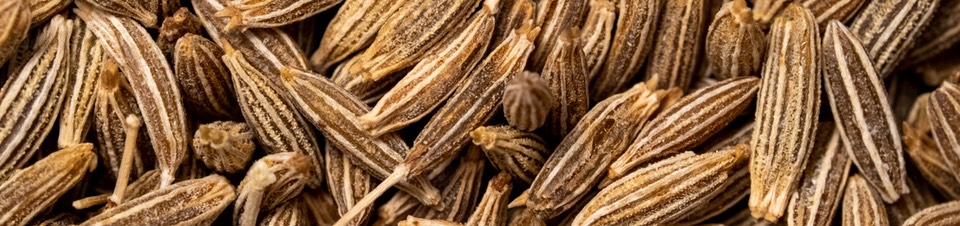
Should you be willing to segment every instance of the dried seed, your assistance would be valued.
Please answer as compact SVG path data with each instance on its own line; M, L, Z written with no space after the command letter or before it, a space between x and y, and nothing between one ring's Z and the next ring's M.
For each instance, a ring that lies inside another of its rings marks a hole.
M656 76L660 77L658 88L666 88L677 87L685 91L693 79L695 68L697 67L703 41L702 34L706 32L704 28L706 23L705 0L673 0L667 2L662 12L651 54L645 73L647 79Z
M311 17L332 7L343 1L341 0L272 0L268 1L256 0L235 0L228 3L227 7L217 12L216 17L229 17L230 21L225 28L226 31L231 31L235 29L244 30L251 28L268 28L277 27L293 23Z
M312 225L308 218L303 202L298 199L293 199L288 201L266 214L264 218L259 222L258 226L305 226Z
M241 115L228 69L224 64L221 58L224 54L223 50L215 43L198 35L186 34L176 42L175 51L173 55L175 74L183 95L186 107L198 115L218 119L238 119Z
M542 220L553 218L571 207L586 194L601 179L608 166L625 151L630 142L637 134L649 117L660 105L677 95L679 91L652 90L656 81L636 85L628 91L615 95L597 104L561 142L534 180L529 191L529 197L526 206ZM605 139L617 136L620 139Z
M172 70L160 50L145 29L138 23L128 18L123 18L101 12L82 2L78 2L79 7L75 12L87 22L111 57L116 60L119 66L124 69L124 75L129 81L139 106L158 161L157 167L161 169L162 187L171 184L174 180L176 169L185 158L187 153L186 117L179 90Z
M367 80L379 80L390 74L411 66L417 62L447 34L465 20L481 0L427 0L425 1L407 1L400 10L392 15L388 21L382 27L371 45L359 57L358 61L348 69L350 74L359 74Z
M158 4L156 1L140 0L78 0L95 7L99 10L119 15L119 16L130 17L142 23L147 27L155 27L158 21L157 17L157 13L148 9L147 5Z
M946 51L960 41L960 28L955 25L960 22L960 1L938 1L939 3L928 25L916 38L916 46L909 50L904 62L899 65L900 68L911 66L929 59L934 59L937 55Z
M25 225L33 218L52 206L57 199L77 184L87 172L92 172L96 167L96 155L92 152L93 144L85 143L65 148L43 158L32 165L14 173L4 182L0 186L0 211L0 221L7 225ZM53 21L63 20L56 17Z
M65 9L71 4L72 0L31 0L27 1L23 1L30 4L30 14L32 18L31 26L35 27L43 24Z
M788 214L785 222L791 225L816 226L826 226L830 225L837 208L839 206L851 167L852 161L840 138L840 133L834 127L832 123L826 124L822 122L818 129L813 151L804 170L801 182L797 190L793 192L787 209Z
M538 173L549 155L551 151L544 146L544 140L532 132L521 131L509 126L484 126L471 131L470 134L474 144L482 148L487 157L496 168L502 171L508 172L519 179L527 183L531 183Z
M889 225L883 202L875 189L871 186L858 174L854 174L850 176L844 192L842 215L842 225Z
M707 34L706 53L713 75L719 79L726 79L734 77L757 75L760 71L761 65L767 44L765 34L750 15L751 11L744 0L736 0L724 4L709 27Z
M379 80L372 80L364 78L362 75L349 73L349 68L354 64L359 61L360 56L355 56L336 67L330 79L335 83L353 94L365 104L370 105L376 104L395 84L404 77L408 70L404 70L388 75L384 78Z
M747 145L742 144L726 150L698 155L686 152L653 164L633 172L600 191L578 214L572 225L604 225L611 224L634 225L653 225L666 224L678 219L698 206L708 201L716 195L716 191L726 183L735 166L748 161Z
M857 38L838 21L831 21L827 27L823 42L823 77L833 115L846 150L852 158L862 176L875 187L885 202L891 203L897 200L901 194L909 193L905 180L906 174L902 148L894 117L881 79L874 69L869 57Z
M359 166L350 161L349 157L345 155L338 149L330 144L333 142L326 142L325 149L326 175L328 179L328 187L337 205L338 214L343 214L347 212L374 187L375 182L373 178ZM374 207L368 207L356 218L354 218L348 225L365 225L371 211Z
M591 0L590 3L589 11L583 25L579 40L582 46L584 62L589 74L587 79L592 79L598 75L606 60L611 47L611 43L614 36L614 25L616 21L616 5L608 0ZM547 59L556 59L554 56Z
M522 27L523 23L529 20L533 20L537 9L537 3L531 0L500 0L500 9L496 14L496 22L491 41L489 42L488 49L491 51L502 43L511 33L514 29L518 29Z
M864 7L850 27L850 31L860 40L875 66L878 76L883 79L890 75L913 46L916 39L927 25L933 16L935 9L939 8L937 0L892 0L890 1L872 1Z
M31 159L43 140L53 127L61 109L62 101L64 97L69 74L69 47L73 21L67 20L61 15L53 18L37 37L37 41L28 60L15 71L11 73L8 79L0 90L0 138L0 179L12 176L14 170L21 168Z
M829 21L836 20L845 23L851 20L867 2L872 2L867 0L832 0L828 1L810 0L804 0L798 3L811 10L811 11L816 17L819 27L826 27Z
M408 171L407 178L420 175L457 156L461 148L470 141L469 132L483 124L491 118L501 103L503 91L507 82L513 77L521 73L527 58L533 49L532 40L537 36L539 29L527 23L520 29L515 30L507 40L487 56L460 85L458 89L430 120L416 139L412 148L402 164ZM402 171L395 170L394 175ZM466 114L470 117L463 118Z
M488 181L487 187L476 209L467 221L465 225L474 226L492 226L505 225L507 218L507 202L512 190L512 180L510 173L501 172Z
M94 106L94 129L97 140L97 152L101 159L109 178L116 178L119 174L126 132L125 133L124 120L127 115L134 115L138 117L142 117L130 86L120 73L115 61L108 58L102 66L97 84L96 98ZM141 127L137 136L138 151L134 153L134 157L132 169L135 175L142 175L146 169L151 167L143 156L154 151L147 133L147 128Z
M904 222L904 226L926 225L933 226L943 226L960 224L960 218L957 217L960 212L960 201L952 201L927 208L917 213Z
M756 123L751 142L752 156L750 168L752 185L749 205L754 217L765 219L774 222L780 218L787 206L791 194L798 186L805 164L813 146L820 105L820 88L821 78L819 74L820 49L819 30L811 12L799 5L791 4L777 18L771 26L770 39L770 46L761 76L761 85L757 102Z
M376 136L399 129L421 119L435 109L456 90L457 86L465 79L470 72L481 60L487 48L495 23L496 1L489 1L494 5L484 4L483 8L470 19L460 33L439 46L443 46L427 56L421 61L381 98L373 109L360 117L361 125L368 131Z
M903 141L906 145L906 151L924 179L932 184L941 194L949 199L954 200L960 198L960 183L954 175L952 171L943 158L933 139L929 133L924 133L910 125L903 125L904 130Z
M108 59L101 45L93 33L77 20L71 43L72 52L70 61L72 66L69 79L72 84L67 87L66 99L60 117L58 147L63 148L77 144L82 143L86 137L93 119L92 114L98 88L99 77L104 61Z
M233 187L226 178L218 175L212 175L200 179L196 179L179 182L151 192L140 197L126 202L116 207L110 208L80 224L84 226L93 225L134 225L138 224L153 225L207 225L212 223L215 219L236 197L236 193Z
M925 181L912 179L908 177L907 181L907 185L911 192L903 195L901 197L897 202L887 205L886 206L886 211L891 225L901 225L910 217L925 208L936 205L938 202L934 196L935 191L932 190Z
M208 168L221 172L232 174L245 169L251 159L253 152L256 147L253 142L254 136L251 128L245 122L217 121L216 122L200 125L195 134L193 139L192 146L196 157L202 160Z
M588 11L588 0L551 0L549 1L538 1L537 6L536 19L535 24L541 28L541 32L534 42L536 47L533 51L530 61L529 68L535 71L541 71L545 64L557 41L567 29L581 25L585 15Z
M290 200L299 195L306 184L313 176L311 161L307 156L299 152L283 152L265 156L252 165L237 189L238 194L233 214L234 225L252 226L258 222L257 217L260 213L272 210L288 200Z
M8 13L0 21L0 31L7 35L0 36L0 65L4 64L11 56L15 54L20 43L24 41L29 34L29 30L31 21L31 14L30 7L31 2L19 0L4 0L0 2L0 11ZM0 79L1 83L6 79Z
M318 47L310 58L310 63L315 72L326 72L329 68L371 44L376 34L389 18L405 4L406 0L387 1L367 0L345 0L334 18L329 22Z
M617 22L611 49L600 73L591 78L589 90L591 94L591 102L596 103L624 89L632 78L639 73L653 47L652 46L664 1L652 0L640 0L636 1L620 1L617 10Z
M739 164L735 166L722 188L716 190L717 194L707 202L689 211L687 215L674 222L675 225L695 225L700 224L723 213L731 208L745 198L749 193L750 180L749 179L749 170L745 160L743 164Z
M325 137L337 148L343 151L355 163L362 167L367 173L380 179L388 178L395 166L399 165L409 149L404 142L397 134L389 133L375 138L361 128L357 115L367 112L369 107L361 103L345 90L321 76L304 71L287 68L282 71L281 75L287 90L293 97L300 112L318 129L323 132ZM412 194L422 202L431 205L439 203L438 191L425 178L419 177L410 179L397 185L400 189ZM361 210L367 206L357 204L353 209ZM371 192L367 196L371 197L381 195Z
M626 151L611 164L607 175L606 182L611 182L630 172L638 166L645 164L655 159L673 155L684 150L692 149L734 120L753 100L759 87L760 79L750 76L744 76L726 80L696 91L682 98L662 111L646 125Z
M698 147L694 149L696 153L700 154L712 151L721 150L721 149L743 143L750 144L754 127L755 124L752 117L748 119L736 119L714 135L706 140ZM753 111L745 111L742 113L753 114Z
M283 97L285 92L270 85L270 80L267 71L254 66L239 50L234 50L231 45L223 41L227 48L223 60L232 73L231 77L235 88L240 108L247 122L253 129L257 143L269 153L274 154L284 152L298 152L310 155L313 162L315 180L310 182L312 188L323 181L323 158L319 148L316 136L310 126L297 111L292 100Z
M214 14L226 7L227 0L191 0L194 9L212 40L218 43L222 48L226 49L227 45L239 52L253 67L258 69L267 75L279 75L282 67L290 67L304 70L308 68L305 58L293 40L284 32L276 28L260 29L254 29L242 32L225 32L224 28L228 22L227 19L215 17ZM283 90L282 82L278 76L266 76L268 84L275 89ZM280 94L287 99L285 91Z
M479 147L475 146L470 146L463 157L456 163L454 171L449 171L439 176L438 179L433 181L440 189L441 203L438 208L422 205L412 212L412 216L420 217L428 219L436 219L457 222L466 222L477 205L483 171L485 166L485 160Z
M545 64L541 75L549 89L547 96L553 97L547 100L541 99L541 109L550 109L546 118L546 129L549 135L559 140L566 136L589 109L588 75L587 67L576 28L566 30L556 43ZM553 103L554 107L549 107L546 103Z
M314 224L323 225L332 225L339 216L335 202L326 189L319 189L315 190L310 190L302 192L300 197L294 200L302 200L305 204L309 216Z
M959 181L960 179L960 124L954 122L960 121L960 90L955 84L948 82L944 82L939 88L930 94L927 106L927 113L930 121L932 136L940 150L943 160Z
M455 222L444 220L437 220L426 218L420 218L412 216L408 216L405 220L398 222L397 226L462 226L462 224Z
M158 37L156 41L162 52L169 54L174 52L176 44L180 38L190 33L199 35L202 28L202 24L197 16L193 14L186 8L179 8L173 16L165 18L160 28Z
M503 93L503 107L504 115L510 125L522 130L528 131L532 131L540 127L545 122L548 115L553 108L556 100L551 93L552 92L546 81L539 74L532 72L526 71L515 76L506 83Z

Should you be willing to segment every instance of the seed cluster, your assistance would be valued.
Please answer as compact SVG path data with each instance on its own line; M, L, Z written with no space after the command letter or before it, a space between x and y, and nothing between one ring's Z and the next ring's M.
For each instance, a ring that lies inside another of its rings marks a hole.
M185 0L0 0L0 183L0 225L409 225L413 226L588 225L960 225L960 45L960 0Z

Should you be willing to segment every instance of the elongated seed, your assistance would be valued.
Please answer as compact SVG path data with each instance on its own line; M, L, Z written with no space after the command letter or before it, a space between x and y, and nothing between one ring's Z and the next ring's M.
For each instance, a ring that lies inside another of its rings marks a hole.
M474 226L490 226L505 225L507 221L507 202L512 190L512 180L510 174L501 172L488 181L486 189L476 209L467 221L465 225Z
M953 225L960 224L960 218L957 217L960 212L960 201L952 201L927 208L917 213L904 222L903 226L916 226L920 225L939 226Z
M749 193L750 180L749 179L749 170L747 161L742 161L735 165L721 189L716 190L717 194L708 201L700 206L689 211L687 215L677 220L675 224L680 225L693 225L700 224L725 212L731 209L745 198ZM723 151L734 146L732 146L719 150L714 151Z
M854 174L850 176L844 192L842 215L842 225L889 225L888 218L882 201L876 190L871 186L858 174Z
M726 80L696 91L682 98L662 111L646 125L626 151L610 165L606 181L611 182L630 172L639 165L647 163L654 159L669 156L693 148L724 127L739 115L753 100L759 87L760 79L750 76L745 76Z
M314 71L324 73L335 64L345 59L352 54L362 50L366 46L370 45L378 31L388 20L395 13L405 4L406 0L387 1L369 0L345 0L334 18L329 22L318 47L309 59Z
M597 104L560 143L534 180L529 191L529 197L526 206L542 220L550 219L570 208L588 192L603 175L609 165L625 151L631 139L635 137L653 112L658 109L662 102L668 102L678 91L654 90L655 82L641 83L627 91L613 96ZM619 139L606 139L610 137L619 137Z
M663 1L651 0L639 0L637 1L620 1L617 10L618 17L612 47L600 73L591 79L589 90L591 94L591 102L598 102L613 94L620 92L627 84L641 69L652 47L663 4Z
M754 217L775 222L781 217L787 206L791 194L797 187L808 157L813 146L820 105L820 72L819 30L811 12L799 5L791 4L777 18L771 26L770 44L761 77L761 85L757 102L756 123L751 142L751 191L749 205Z
M570 28L559 37L544 66L541 76L548 86L552 100L545 100L554 103L547 117L545 126L548 134L557 140L561 140L566 136L589 109L589 98L588 85L589 79L587 63L583 51L581 51L582 41L575 28Z
M903 151L894 117L881 79L874 69L869 57L857 38L838 21L830 21L823 42L823 74L830 105L845 148L853 158L861 175L875 187L886 203L893 203L901 195L909 192L905 181L906 171L903 159Z
M69 79L72 84L66 87L66 98L60 116L58 147L63 148L77 144L82 143L87 136L93 120L92 114L96 97L101 70L104 62L107 58L106 54L94 34L79 21L74 21L79 25L74 28L72 40L70 45L73 50L71 56L71 69Z
M359 166L350 161L349 157L345 155L338 149L331 144L331 142L326 142L325 149L326 175L328 179L328 185L330 192L337 204L337 209L340 215L347 212L374 187L375 182L373 178ZM353 220L349 225L365 225L373 208L369 206L361 215Z
M839 206L851 167L852 161L850 156L844 149L839 133L832 124L821 123L817 133L814 148L803 174L802 181L797 190L792 195L787 211L786 223L790 225L807 226L825 226L830 225L837 208Z
M52 206L57 199L81 180L85 174L95 169L97 160L95 155L92 151L93 145L88 143L84 143L65 148L43 158L32 165L18 171L12 175L0 185L0 209L0 221L8 225L26 225L33 218Z
M158 4L154 1L142 0L78 0L89 4L89 5L97 7L98 10L101 10L122 16L133 18L148 27L153 27L157 26L158 19L157 18L157 13L147 8L147 5Z
M39 25L45 24L46 21L54 17L61 11L67 8L71 4L72 0L28 0L30 1L23 1L30 4L30 14L32 18L31 22L31 26L35 27Z
M957 179L960 180L960 124L954 123L960 120L960 90L955 84L948 82L944 82L939 88L930 94L927 106L927 112L930 122L932 136L936 142L944 161Z
M647 79L656 76L660 77L658 88L666 88L677 87L684 90L690 85L697 67L703 39L702 35L705 31L706 18L705 11L705 0L673 0L667 2L663 9L653 45L649 61L646 66L645 74Z
M938 0L897 0L893 1L870 1L852 23L849 30L860 40L874 65L879 76L883 79L890 75L914 45L916 39L927 25L933 16L934 12L938 7Z
M380 135L390 131L394 131L421 119L438 107L445 100L452 95L460 83L467 78L470 72L482 59L494 28L496 8L496 1L486 1L481 10L470 19L460 33L448 41L441 44L442 48L430 54L423 59L377 102L373 109L360 117L361 125L373 135Z
M612 224L631 225L653 225L666 224L679 218L699 205L709 200L716 195L715 190L723 186L732 173L731 168L748 160L747 145L741 144L736 147L721 151L697 155L690 152L683 153L638 170L613 183L599 192L578 214L572 225L608 225Z
M537 2L537 8L535 25L541 27L541 33L534 41L536 47L532 52L529 68L535 71L541 71L558 40L566 30L572 27L580 26L588 9L588 0L551 0Z
M28 35L31 21L31 8L30 2L19 0L4 0L0 2L0 11L8 13L0 21L0 32L7 34L0 37L0 65L4 64L11 56L15 54L18 47ZM1 78L0 82L4 82Z
M223 50L215 43L203 37L188 33L178 40L174 48L173 59L174 68L177 81L183 93L185 106L198 116L219 119L235 119L240 118L241 112L235 96L234 86L230 76L230 72L221 59L224 54Z
M943 195L951 199L955 199L960 198L960 184L949 166L942 157L939 150L929 132L921 132L921 129L915 129L915 127L910 125L903 125L904 133L903 140L906 147L906 151L910 158L917 167L922 177L927 181Z
M485 163L481 148L474 146L468 146L466 152L455 165L454 169L438 176L439 180L433 180L438 186L442 200L439 209L423 205L416 208L411 215L428 219L434 219L445 220L455 222L464 222L468 220L477 204Z
M349 68L359 61L360 56L355 56L336 67L330 79L336 84L342 87L354 95L364 103L368 105L374 105L401 79L406 76L403 76L410 70L406 69L389 75L379 80L372 80L364 78L362 74L353 74L349 73Z
M249 28L270 28L277 27L293 23L311 17L332 7L343 1L341 0L272 0L268 1L254 0L236 0L229 3L227 7L216 13L217 17L229 17L230 21L225 28L226 31L239 30L245 30Z
M498 10L496 17L496 23L490 43L487 49L491 51L497 47L511 34L513 30L522 27L523 23L529 20L533 20L536 15L537 6L537 2L530 0L500 0L500 10Z
M314 178L310 158L299 152L282 152L265 156L252 165L236 190L238 194L233 213L234 225L252 226L256 224L258 215L263 212L267 212L275 208L299 195L306 184Z
M707 32L706 52L713 76L719 79L726 79L741 76L753 76L759 73L767 45L765 34L751 16L751 12L744 0L735 0L724 4L711 24Z
M13 72L0 90L0 132L0 157L0 178L6 178L13 174L13 171L22 167L31 159L43 140L53 127L61 109L69 73L69 43L73 27L73 21L66 19L62 16L56 16L50 22L38 35L36 44L27 60Z
M845 24L849 21L868 3L873 1L863 0L830 0L826 1L810 0L803 0L798 3L809 9L816 17L819 26L826 27L828 22L832 20L837 20Z
M124 71L124 76L130 81L130 85L136 98L157 157L158 165L162 172L162 187L172 183L178 166L182 163L187 154L186 116L174 75L163 54L142 25L130 19L102 13L81 2L75 12L86 21L110 55Z
M359 57L359 61L348 69L351 74L360 74L367 79L378 80L390 74L411 66L417 62L450 31L463 22L478 4L481 0L427 0L423 1L409 1L384 24L373 42Z
M200 179L188 180L176 183L169 186L152 191L138 198L133 199L115 207L110 208L80 224L84 226L95 225L134 225L138 224L157 225L211 225L218 215L231 203L236 199L236 193L233 187L226 178L218 175L211 175Z
M598 75L607 59L613 41L616 18L616 4L608 0L591 0L587 17L582 26L582 30L579 38L584 54L584 62L588 72L588 79L592 79ZM547 60L557 58L551 57Z
M960 41L960 28L954 25L960 22L960 1L940 0L938 6L928 25L920 34L916 39L917 45L911 48L904 59L904 62L899 65L900 68L911 66L938 56L942 52L946 51Z

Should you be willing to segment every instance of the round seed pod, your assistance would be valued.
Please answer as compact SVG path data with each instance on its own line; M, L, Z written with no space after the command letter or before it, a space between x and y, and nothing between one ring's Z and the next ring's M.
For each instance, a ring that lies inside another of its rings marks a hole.
M512 78L506 85L503 96L503 108L505 117L510 125L522 130L528 131L532 131L542 126L546 119L549 112L554 105L553 99L548 86L546 82L540 77L538 73L526 71Z
M246 123L226 121L219 121L201 125L195 134L192 145L198 158L202 160L206 166L219 172L234 173L246 169L247 162L250 162L255 146L253 142L253 134L251 129Z

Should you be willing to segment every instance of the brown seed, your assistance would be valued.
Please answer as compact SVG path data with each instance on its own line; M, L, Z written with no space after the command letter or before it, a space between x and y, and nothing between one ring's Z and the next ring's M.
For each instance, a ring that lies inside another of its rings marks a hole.
M342 61L352 54L360 51L371 43L376 34L389 18L405 4L406 0L385 1L371 0L345 0L334 18L329 22L318 47L310 58L310 63L314 70L323 73L335 64Z
M521 131L509 126L484 126L471 131L470 134L474 144L482 148L487 157L494 166L500 170L510 173L519 179L527 183L531 183L538 173L549 155L551 151L544 146L544 140L532 132Z
M311 160L303 154L298 152L283 152L265 156L252 165L237 189L238 194L233 214L234 225L252 226L256 224L258 215L263 212L267 212L275 208L299 195L309 179L313 179L312 172Z
M349 68L349 74L359 74L369 80L379 80L390 74L411 66L420 60L434 46L441 41L444 36L465 20L481 0L427 0L425 1L409 1L383 25L374 41L359 57L359 61Z
M639 73L646 60L648 54L651 50L664 1L648 0L624 1L620 0L617 9L617 22L612 45L601 72L591 79L589 90L591 94L591 102L598 102L624 89L632 78Z
M849 30L860 40L874 65L879 76L883 79L890 75L914 45L916 39L929 22L938 6L939 1L931 0L893 0L889 1L870 1L853 21Z
M760 79L750 76L731 78L696 91L680 99L675 103L661 111L646 125L626 151L611 164L605 182L601 186L618 179L628 173L641 164L645 164L655 159L669 156L695 147L735 119L753 100L759 87Z
M916 39L916 46L910 49L903 62L898 67L902 68L911 66L929 60L946 51L960 41L960 27L955 25L960 22L960 1L939 1L937 8L928 25L920 34Z
M188 153L188 136L186 130L186 116L177 84L173 72L159 48L144 27L131 19L103 13L82 2L78 2L79 8L74 11L86 21L110 55L124 71L124 76L128 80L139 105L144 123L156 154L158 162L157 167L161 169L162 187L172 183L178 166L182 163Z
M706 52L713 76L719 79L726 79L741 76L754 76L759 74L767 44L764 32L752 18L750 9L744 0L734 0L723 5L708 29L706 45Z
M407 69L388 75L382 79L378 80L372 80L364 78L362 74L353 74L349 73L349 68L354 64L359 62L359 56L354 56L338 66L336 68L330 78L333 82L342 87L354 95L365 104L372 105L376 103L403 78L409 73Z
M0 185L0 211L0 221L7 225L25 225L33 218L45 210L52 207L58 198L76 185L88 172L92 172L96 167L97 158L92 151L94 145L85 143L65 148L45 157L28 167L18 170Z
M229 17L230 21L225 28L226 31L231 31L235 29L244 30L248 28L268 28L277 27L296 22L311 17L336 5L343 0L271 0L267 1L251 0L240 0L238 1L232 1L223 9L215 15L219 17Z
M200 125L194 136L192 146L196 157L202 160L208 168L218 171L232 174L245 169L247 165L250 161L254 150L256 146L253 142L254 136L252 130L247 124L242 122L222 121L217 121L212 123Z
M297 199L293 199L288 201L266 214L262 220L257 224L260 226L304 226L313 225L310 221L307 215L307 211L303 201Z
M63 109L60 114L59 134L57 142L59 149L81 143L85 140L93 120L92 114L96 98L100 74L103 64L108 58L97 38L81 21L77 19L71 39L71 52L69 78L71 84L66 86L66 99L63 105Z
M304 202L306 207L307 213L314 224L325 225L332 225L339 216L335 202L326 189L319 189L315 190L309 190L302 192L300 197L298 198Z
M793 225L818 226L825 226L830 225L837 208L839 206L852 164L851 158L844 148L840 138L840 134L831 123L821 123L817 133L813 151L804 170L803 177L797 190L792 195L787 211L786 223Z
M952 201L927 208L917 213L904 222L903 226L917 226L921 225L936 226L943 226L960 224L960 206L960 201Z
M27 1L23 1L30 4L30 14L32 18L31 26L35 27L43 24L65 9L71 4L72 0L31 0Z
M960 179L960 124L956 123L960 120L960 89L955 84L948 82L944 82L939 88L930 94L927 106L927 112L930 122L932 134L935 141L940 150L943 160L959 181Z
M526 71L515 76L510 80L506 84L503 91L503 107L504 115L510 125L522 130L532 131L540 127L546 121L547 115L553 110L555 98L551 95L551 90L546 81L536 73Z
M731 209L747 196L749 192L750 181L749 176L749 169L747 166L747 161L741 161L741 164L736 165L731 171L726 182L722 185L722 189L716 189L717 194L707 202L691 210L684 216L673 223L679 225L694 225L701 224L706 221L722 214ZM725 147L724 150L732 147ZM714 150L718 152L723 150Z
M96 100L94 106L94 129L97 140L97 146L96 151L101 159L101 163L105 166L108 178L115 178L119 176L123 150L126 140L126 130L124 120L129 114L138 117L142 117L133 93L126 79L122 77L115 61L109 58L102 66L95 96ZM145 155L154 152L145 127L141 127L137 136L137 152L133 152L134 156L132 171L134 175L142 175L150 166Z
M8 13L0 20L0 32L8 34L0 37L0 65L4 64L11 56L15 54L17 49L20 44L28 36L31 20L31 2L20 0L4 0L0 2L0 11ZM5 81L0 78L0 82Z
M325 148L326 175L328 179L328 187L337 205L338 214L343 214L347 212L374 187L375 182L373 177L361 169L361 167L350 161L349 157L345 155L338 149L327 142ZM369 206L361 215L353 220L349 225L365 225L373 208Z
M875 189L871 186L859 174L854 174L850 176L844 192L842 215L842 225L889 225L888 219L883 202Z
M177 41L173 55L173 61L175 73L179 86L183 92L184 101L187 108L198 116L216 119L238 119L242 115L236 99L234 87L230 77L230 71L224 64L222 58L225 52L215 43L198 35L186 34Z
M770 44L761 76L761 85L757 102L756 123L751 142L751 191L749 205L755 217L775 222L782 216L792 193L797 187L807 159L812 150L819 112L821 78L819 74L820 49L819 30L811 12L798 4L790 4L771 25Z
M465 225L472 226L492 226L505 225L507 218L507 202L512 190L512 181L509 173L501 172L488 181L487 187L476 209L467 221Z
M483 9L476 13L464 26L458 34L440 44L440 48L429 54L422 60L406 75L394 77L403 77L376 104L373 109L360 117L361 122L367 131L376 136L391 131L398 130L421 119L438 107L455 92L459 83L466 79L470 72L482 59L494 28L494 15L497 5L484 5Z
M830 21L823 42L823 75L831 109L846 150L850 153L862 176L875 187L885 202L892 203L901 195L909 192L905 182L906 172L899 134L886 92L881 79L874 69L869 57L857 38L838 21Z
M470 146L466 152L454 166L453 170L440 175L438 180L433 180L438 186L442 199L442 203L436 208L424 205L420 205L411 215L428 219L436 219L457 222L466 222L477 205L482 177L485 165L485 160L479 147L475 146Z
M541 27L541 32L534 42L536 47L531 56L529 68L535 71L541 71L558 40L566 30L572 27L580 26L588 9L588 0L551 0L547 1L539 1L537 4L537 10L535 20L535 25Z
M227 179L218 175L212 175L203 178L183 181L150 192L140 197L126 202L118 206L108 209L80 224L84 226L95 225L136 225L140 224L151 225L210 225L224 209L236 199L236 193L233 187Z
M496 22L492 37L487 49L491 50L491 51L502 43L511 33L515 29L522 27L523 23L529 20L533 20L537 9L537 2L530 0L500 0L499 4L501 8L496 12Z
M55 16L38 35L37 42L27 60L13 72L0 90L0 138L0 179L9 177L14 174L14 170L21 168L28 163L46 136L52 129L59 114L64 97L69 74L69 48L71 34L73 27L73 20L67 20L64 16Z
M155 1L143 0L79 0L91 5L97 7L97 10L101 10L122 16L133 18L148 27L155 27L158 21L157 16L157 12L150 10L148 5L154 5L159 4Z
M827 1L815 0L804 0L799 3L810 10L816 16L819 27L826 27L828 22L835 20L839 21L845 24L849 21L870 1L866 0L831 0Z
M672 0L667 2L662 12L651 54L645 73L647 80L654 76L660 76L658 88L668 88L677 87L685 91L693 79L694 73L698 63L700 53L702 48L704 28L706 23L705 0Z
M583 50L583 55L585 66L588 71L588 80L597 76L602 68L607 59L612 44L611 43L614 36L614 32L616 20L616 4L608 0L591 0L590 3L589 11L582 27L582 31L579 40ZM557 58L549 56L548 60ZM561 34L561 41L563 36Z
M589 80L585 58L576 29L572 28L565 31L557 41L545 64L541 75L549 88L551 100L543 100L542 106L550 109L545 126L549 135L559 141L566 136L589 109L589 93L587 89ZM546 106L548 102L554 104L553 108Z
M948 164L946 163L929 132L921 132L922 130L910 125L903 125L904 133L903 140L906 147L906 151L924 179L932 184L941 194L950 199L954 200L960 198L960 183Z
M202 24L197 16L192 13L186 8L179 8L173 16L165 18L160 28L158 37L156 41L162 52L169 54L173 53L175 49L175 45L180 38L190 33L197 35L199 35L202 28Z

